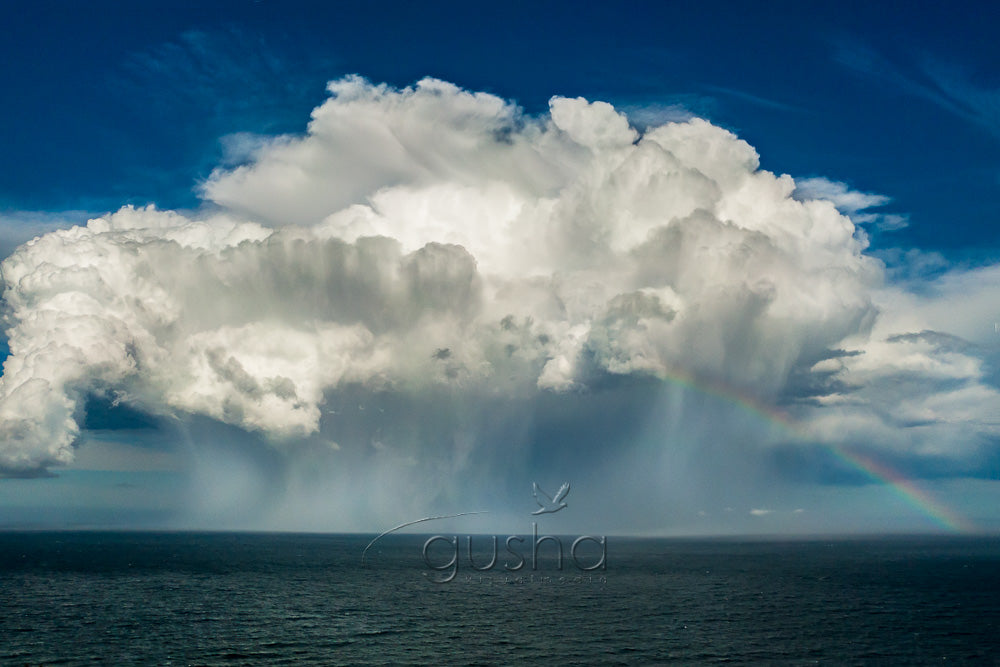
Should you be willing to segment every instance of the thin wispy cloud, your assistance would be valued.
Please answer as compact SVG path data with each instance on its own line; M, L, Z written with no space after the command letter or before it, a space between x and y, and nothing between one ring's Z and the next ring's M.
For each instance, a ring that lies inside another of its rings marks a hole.
M622 104L616 107L626 114L633 126L642 129L659 126L671 122L681 122L689 120L698 115L682 102L675 103Z
M270 123L290 121L289 114L299 112L299 107L321 97L323 74L337 67L330 59L299 52L289 44L280 49L266 39L237 28L225 30L187 30L175 40L151 46L130 56L109 76L108 85L120 95L126 104L141 106L148 112L169 116L183 113L189 108L199 108L205 120L215 122L223 118L229 124L245 122L251 116L253 120L270 119Z
M767 98L745 91L728 87L709 85L705 89L764 108L778 111L791 112L797 112L802 110L797 106L783 102Z
M842 41L836 45L835 60L847 68L864 76L931 103L961 119L985 129L996 138L1000 138L1000 89L979 84L962 68L931 57L925 57L915 66L908 69L896 64L872 48L854 42Z
M859 225L871 225L882 231L893 231L905 228L910 222L905 214L876 212L872 210L883 207L891 202L891 198L884 195L863 192L852 189L845 183L819 177L797 179L794 197L801 200L823 200L831 202L840 212L850 217L852 221Z

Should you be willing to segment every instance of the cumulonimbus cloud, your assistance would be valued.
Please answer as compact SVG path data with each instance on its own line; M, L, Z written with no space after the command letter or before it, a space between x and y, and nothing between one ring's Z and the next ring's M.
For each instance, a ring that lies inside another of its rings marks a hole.
M907 416L934 424L924 445L993 436L983 414L1000 404L976 350L942 344L921 321L885 317L883 265L865 253L866 237L830 200L803 197L792 178L760 170L756 151L731 133L697 118L638 131L608 103L556 97L544 116L528 116L512 103L429 78L402 90L350 77L330 83L331 98L315 110L306 135L262 140L248 165L218 170L201 186L207 205L193 214L130 206L80 226L48 233L18 248L1 266L10 354L0 384L0 468L22 473L72 461L85 397L95 392L153 415L200 415L262 434L278 447L320 430L328 394L346 385L428 395L451 387L482 398L585 391L606 376L653 376L683 371L769 402L807 400L799 413L821 440L879 438L900 447L898 420L879 387L896 387Z

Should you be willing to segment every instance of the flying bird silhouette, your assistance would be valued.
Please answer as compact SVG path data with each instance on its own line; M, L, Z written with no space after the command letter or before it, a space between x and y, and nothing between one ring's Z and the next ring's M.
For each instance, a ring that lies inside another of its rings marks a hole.
M550 497L544 491L540 489L537 483L533 483L533 494L540 509L531 513L534 515L538 515L546 513L555 513L568 506L564 499L570 490L570 483L563 483L554 497Z

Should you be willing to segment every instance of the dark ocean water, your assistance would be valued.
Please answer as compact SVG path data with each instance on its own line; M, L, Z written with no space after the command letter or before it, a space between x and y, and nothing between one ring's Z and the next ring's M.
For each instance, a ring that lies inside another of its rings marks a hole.
M391 535L370 552L366 568L360 558L368 536L168 533L0 533L0 664L222 665L249 664L655 664L659 663L814 664L997 664L1000 647L1000 538L906 538L788 541L690 540L608 538L607 569L583 573L568 557L561 572L556 567L555 545L543 546L537 572L531 570L529 537L525 569L506 573L502 537L497 567L484 573L471 570L463 547L456 578L445 584L433 583L421 550L425 538ZM476 556L480 566L487 564L492 547L487 538L476 538L487 552ZM427 552L432 564L449 560L444 548ZM580 564L596 563L596 551L580 549Z

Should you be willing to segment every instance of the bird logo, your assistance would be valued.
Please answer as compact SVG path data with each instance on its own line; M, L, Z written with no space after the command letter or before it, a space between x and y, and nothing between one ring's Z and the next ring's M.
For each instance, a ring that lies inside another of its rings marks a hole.
M563 484L552 498L540 488L537 483L533 483L533 494L536 501L540 508L531 514L538 515L548 513L555 513L568 506L564 499L570 490L570 485L568 482Z

